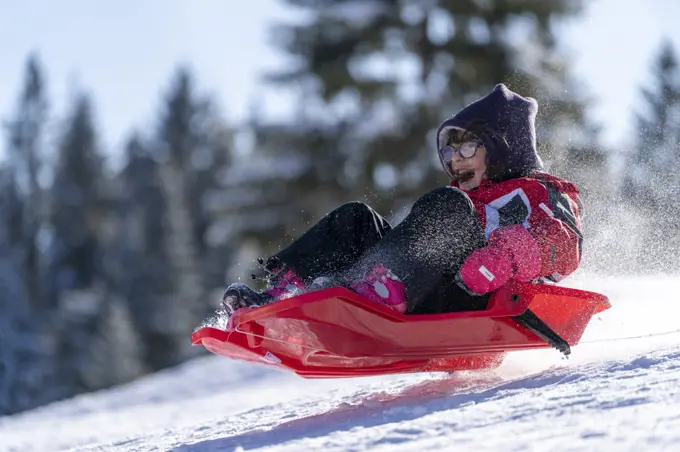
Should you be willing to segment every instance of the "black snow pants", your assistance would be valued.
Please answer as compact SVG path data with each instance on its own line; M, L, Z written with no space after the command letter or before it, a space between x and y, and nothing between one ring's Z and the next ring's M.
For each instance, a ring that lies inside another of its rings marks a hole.
M471 296L454 283L454 276L466 258L472 251L485 245L486 240L471 200L464 192L452 187L442 187L429 192L416 201L411 211L401 223L393 227L368 205L358 202L344 204L329 213L292 243L272 257L295 271L303 280L310 281L319 276L326 276L345 282L358 280L378 263L393 271L405 284L408 302L407 314L427 314L482 309L486 307L488 296Z

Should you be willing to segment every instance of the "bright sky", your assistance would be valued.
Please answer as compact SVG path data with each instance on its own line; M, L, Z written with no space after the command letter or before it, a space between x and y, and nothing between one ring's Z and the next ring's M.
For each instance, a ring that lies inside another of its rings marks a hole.
M258 76L264 68L275 67L280 58L268 43L267 26L276 18L295 17L279 0L226 1L222 0L118 0L114 2L83 0L44 1L40 0L0 0L0 119L8 119L14 109L23 74L25 59L30 51L37 50L47 71L48 87L53 113L62 118L69 97L77 85L90 90L94 96L105 148L116 152L132 126L153 127L156 113L174 68L181 62L189 63L197 77L200 88L214 94L227 119L238 120L244 117L258 87ZM575 56L574 73L588 85L598 102L592 113L604 125L605 139L609 144L620 144L630 137L631 109L637 100L637 87L646 80L650 63L662 36L670 36L680 46L680 2L673 0L584 0L589 6L586 19L569 27L565 41ZM269 91L265 107L272 111L285 109L286 97Z

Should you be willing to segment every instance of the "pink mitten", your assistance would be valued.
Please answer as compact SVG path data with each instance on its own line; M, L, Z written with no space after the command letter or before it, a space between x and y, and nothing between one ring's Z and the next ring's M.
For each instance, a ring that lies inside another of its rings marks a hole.
M512 278L522 282L529 281L537 277L540 271L540 251L537 244L529 232L519 224L496 229L489 238L488 245L471 253L461 267L456 277L457 283L470 294L485 294L496 290L507 283Z

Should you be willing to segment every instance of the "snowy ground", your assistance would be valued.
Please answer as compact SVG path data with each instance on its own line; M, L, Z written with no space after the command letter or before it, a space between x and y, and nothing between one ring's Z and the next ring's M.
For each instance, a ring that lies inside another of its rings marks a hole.
M514 353L496 372L441 377L430 374L342 380L311 381L256 366L209 356L117 389L87 395L19 415L0 419L0 451L196 451L201 452L255 450L280 451L412 451L419 450L528 451L611 450L623 451L680 450L680 332L664 334L679 329L680 277L606 279L583 276L570 280L571 286L607 293L615 306L592 323L581 345L575 347L568 361L552 350Z

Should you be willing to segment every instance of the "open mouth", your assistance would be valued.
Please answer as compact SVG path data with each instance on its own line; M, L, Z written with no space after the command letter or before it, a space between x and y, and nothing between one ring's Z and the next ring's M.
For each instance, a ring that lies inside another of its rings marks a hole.
M476 173L472 170L454 170L453 173L454 179L460 183L463 183L468 181L474 178L475 174Z

